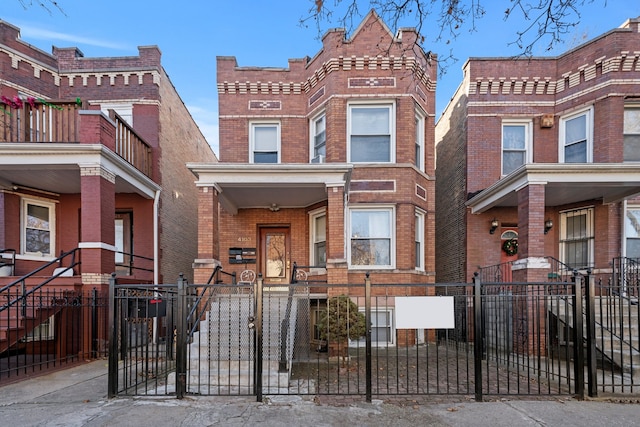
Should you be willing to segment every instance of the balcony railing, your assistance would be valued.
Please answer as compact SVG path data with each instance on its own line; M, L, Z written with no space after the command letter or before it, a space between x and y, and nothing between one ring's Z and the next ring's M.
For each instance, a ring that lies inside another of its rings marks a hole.
M24 101L20 108L13 108L9 105L0 103L0 143L84 143L81 139L79 112L82 108L81 102L59 101L49 100L45 102L39 100L32 103ZM108 145L117 154L148 177L152 177L152 149L123 119L111 110L109 114L115 125L115 141L101 141L104 145ZM86 143L94 143L97 141L93 140Z

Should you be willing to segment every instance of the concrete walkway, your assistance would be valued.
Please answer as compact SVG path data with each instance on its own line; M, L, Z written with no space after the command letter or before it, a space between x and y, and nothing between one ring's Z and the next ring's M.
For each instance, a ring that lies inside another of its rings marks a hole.
M341 404L339 400L303 398L296 396L273 396L260 403L249 397L191 397L180 400L173 398L127 398L107 399L107 361L101 360L47 375L0 387L0 427L45 426L279 426L459 426L607 426L640 426L640 403L615 403L611 401L541 400L503 400L478 403L474 401L446 400L446 396L433 401L413 402L409 399L390 403L381 401Z

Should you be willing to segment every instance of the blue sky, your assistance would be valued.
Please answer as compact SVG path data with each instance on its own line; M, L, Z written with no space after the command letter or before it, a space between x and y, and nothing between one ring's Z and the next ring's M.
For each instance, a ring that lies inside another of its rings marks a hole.
M166 2L131 0L58 0L65 14L51 8L51 13L36 5L24 9L19 0L3 0L0 18L20 28L22 40L50 53L52 47L78 47L86 57L129 56L138 54L137 46L157 45L162 52L162 63L171 80L207 139L217 153L218 137L215 57L220 56L236 56L239 66L287 67L288 59L315 55L321 47L316 27L303 28L299 23L312 3L308 0L234 0L194 0L178 2ZM522 28L522 23L515 19L503 21L503 14L510 0L483 0L487 15L477 22L475 33L464 32L449 45L432 43L436 26L435 19L421 31L427 38L424 48L444 56L453 48L453 55L460 60L448 68L447 73L438 79L436 109L439 116L462 79L461 67L469 56L511 56L519 53L517 48L507 44L515 39L515 31ZM548 53L541 44L535 55L557 54L620 25L627 19L640 16L640 2L636 0L595 0L581 9L581 21L572 34L565 36L566 44ZM361 12L368 13L367 1L362 1ZM338 26L335 22L325 24L324 30ZM410 20L403 26L415 26ZM326 0L329 5L335 0Z

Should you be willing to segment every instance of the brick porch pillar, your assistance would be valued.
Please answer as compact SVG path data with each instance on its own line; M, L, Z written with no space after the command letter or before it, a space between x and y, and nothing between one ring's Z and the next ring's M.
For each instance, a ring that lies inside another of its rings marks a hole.
M206 283L216 266L220 265L219 240L219 234L218 230L219 220L219 196L217 190L211 186L209 187L198 187L198 258L194 260L193 266L194 270L194 281L201 284Z
M348 272L345 248L345 189L344 184L338 184L334 185L327 185L328 200L327 215L327 280L329 284L346 284L348 281Z
M87 289L95 288L107 290L110 276L115 269L115 175L110 171L99 165L81 167L81 219L80 242L79 246L82 250L82 256L81 273L83 286Z
M532 354L542 354L546 351L545 304L545 286L536 283L547 283L547 275L550 270L550 264L544 257L545 184L529 184L518 191L518 258L513 267L513 282L527 282L529 285L514 287L513 293L519 295L515 303L514 312L519 319L514 319L514 342L524 344L523 347L513 349L517 352Z

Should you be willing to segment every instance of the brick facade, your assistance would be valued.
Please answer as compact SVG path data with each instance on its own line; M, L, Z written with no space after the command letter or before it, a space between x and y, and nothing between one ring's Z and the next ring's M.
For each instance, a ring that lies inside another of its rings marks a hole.
M46 179L39 181L21 173L13 173L0 164L1 181L13 183L12 187L2 186L0 247L20 248L21 199L29 197L54 203L55 209L55 252L83 247L81 278L98 277L101 284L115 270L114 251L114 214L123 214L128 218L126 234L131 243L128 248L134 255L134 265L148 270L130 270L128 279L150 282L154 280L175 282L180 272L192 281L192 263L197 256L198 198L192 175L185 165L191 161L217 162L216 157L180 98L161 64L161 52L157 46L138 47L138 56L95 58L86 57L76 48L53 48L51 55L20 40L18 28L0 20L0 68L2 75L0 94L10 99L17 96L34 99L38 107L50 102L68 105L78 104L70 115L61 119L60 125L75 132L75 139L63 142L74 144L75 152L54 141L38 140L38 146L22 145L41 166L22 164L25 170L38 169ZM33 256L23 257L19 254L15 274L25 274L42 263ZM126 109L129 129L100 108L106 105ZM118 135L124 130L143 142L139 145L132 145L128 152L120 146L129 141ZM143 170L133 163L147 154L139 146L150 149L150 169ZM11 161L10 155L0 143L0 155ZM6 132L0 142L29 142L11 140ZM84 283L89 287L97 282L92 279ZM49 107L55 116L54 107Z
M495 265L504 261L502 231L515 230L519 233L518 265L534 269L517 276L529 280L546 280L547 272L535 271L541 265L531 261L548 255L566 263L571 263L571 238L567 229L573 214L586 218L584 239L589 248L588 259L579 262L602 273L609 271L612 258L624 254L623 225L625 203L633 203L632 196L640 191L637 163L624 161L624 112L640 94L640 66L638 19L631 19L621 26L555 58L535 58L519 60L496 58L471 58L465 65L465 79L436 125L437 163L436 211L437 249L437 280L442 282L463 280L468 281L479 267ZM527 145L525 165L503 175L502 166L503 124L517 123L525 129ZM570 154L564 143L572 137L564 127L574 118L579 118L574 123L585 123L584 144L585 160L564 159ZM489 231L493 219L498 220L499 226L493 235ZM545 232L543 224L551 219L553 227Z

